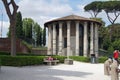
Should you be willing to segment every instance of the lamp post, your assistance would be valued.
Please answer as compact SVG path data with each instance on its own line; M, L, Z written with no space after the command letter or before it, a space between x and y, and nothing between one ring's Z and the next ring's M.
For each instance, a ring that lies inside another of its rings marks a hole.
M1 25L0 36L2 39L2 34L3 22L3 12L1 8L0 7L1 17Z

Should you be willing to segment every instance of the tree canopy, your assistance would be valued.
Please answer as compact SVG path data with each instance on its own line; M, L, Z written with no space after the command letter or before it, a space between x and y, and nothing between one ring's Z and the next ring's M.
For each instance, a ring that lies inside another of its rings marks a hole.
M102 7L101 6L102 2L100 1L96 1L94 2L93 2L89 4L84 7L85 11L89 12L90 13L92 17L97 17L98 14L102 11Z
M84 8L85 11L90 12L90 14L92 15L92 17L97 17L98 14L103 10L104 10L106 14L108 19L110 21L111 24L114 24L117 19L119 17L120 14L120 1L95 1L91 3L86 5ZM112 14L112 16L110 14ZM113 17L113 16L115 16ZM93 14L92 13L93 13Z

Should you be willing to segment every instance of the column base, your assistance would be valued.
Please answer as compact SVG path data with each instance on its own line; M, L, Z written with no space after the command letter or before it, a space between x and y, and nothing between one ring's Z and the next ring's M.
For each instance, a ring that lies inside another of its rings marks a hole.
M73 64L73 60L71 59L65 59L64 62L66 64L72 65Z

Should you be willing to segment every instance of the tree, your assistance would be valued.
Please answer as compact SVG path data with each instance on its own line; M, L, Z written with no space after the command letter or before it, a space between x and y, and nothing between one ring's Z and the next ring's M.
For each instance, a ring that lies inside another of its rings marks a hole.
M16 32L16 37L22 39L23 35L23 30L21 29L23 29L22 25L23 27L22 22L22 17L21 12L18 12L16 18L16 30L17 34Z
M98 14L102 11L102 7L101 6L102 2L100 1L95 1L89 4L84 7L84 10L90 13L92 17L95 17L96 18Z
M119 17L120 13L120 1L107 1L103 3L102 8L105 12L107 16L109 21L110 21L111 24L114 24L118 17ZM115 15L114 16L114 17L110 15L111 14Z
M6 12L8 16L10 21L10 25L11 37L11 56L15 56L16 54L16 30L15 32L16 28L15 30L16 22L16 16L18 8L18 4L17 6L14 0L10 0L10 2L9 2L6 0L2 0L3 3L6 10ZM12 5L12 10L11 8Z
M34 26L34 32L37 33L33 35L36 35L36 42L37 46L42 46L42 29L38 23L35 23Z
M38 23L36 23L33 19L29 18L24 18L23 21L23 28L24 40L29 43L34 45L35 47L38 46L42 46L42 29Z
M112 30L111 41L114 42L114 41L119 39L120 37L119 33L120 35L120 24L119 23L113 24L107 26L110 32L112 26L113 27L114 26L114 28L112 28Z
M103 3L102 8L105 12L107 16L107 17L111 24L114 24L118 17L119 17L120 13L120 1L107 1ZM111 27L109 33L110 31L110 36L109 37L111 42L112 38L112 36L114 28L114 26ZM112 16L109 14L113 14ZM113 16L114 15L114 18Z
M120 39L117 40L115 40L112 44L112 45L114 49L118 49L119 50L120 49L120 45L117 44L120 44Z
M23 21L23 34L25 41L28 41L26 42L32 43L32 29L34 22L31 18L24 18Z
M46 44L46 27L44 27L43 34L43 46L47 45Z

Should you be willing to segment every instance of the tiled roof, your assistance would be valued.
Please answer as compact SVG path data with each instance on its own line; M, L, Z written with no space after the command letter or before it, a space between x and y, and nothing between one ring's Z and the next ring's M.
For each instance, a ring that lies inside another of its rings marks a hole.
M45 23L44 25L46 25L53 22L64 21L72 21L70 20L79 21L88 21L95 22L99 24L102 24L97 21L87 18L75 15L70 15L68 16L63 17L55 19L54 19Z

